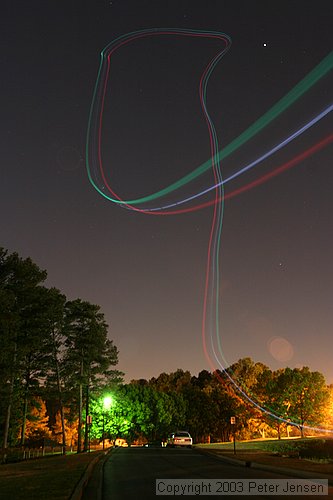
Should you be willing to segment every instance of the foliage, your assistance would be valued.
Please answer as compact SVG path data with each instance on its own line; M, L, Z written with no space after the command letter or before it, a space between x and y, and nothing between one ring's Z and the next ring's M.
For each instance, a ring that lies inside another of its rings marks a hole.
M48 418L46 406L45 402L40 398L36 398L36 400L32 401L28 419L27 420L26 431L26 435L28 439L33 440L37 435L39 439L41 436L46 437L50 437L51 433L48 424Z
M27 437L31 438L33 434L48 435L56 418L54 414L46 414L45 401L61 413L62 441L66 443L66 427L72 436L69 426L77 417L84 401L88 407L88 392L81 400L73 395L77 387L84 384L87 389L91 384L95 390L100 390L107 383L119 383L123 374L111 368L118 363L118 349L108 337L108 327L99 306L78 299L74 301L66 301L66 297L54 288L49 289L43 286L47 273L39 268L30 258L22 259L17 253L9 254L7 250L0 248L0 374L2 382L0 389L0 433L3 449L16 444L20 433L22 445ZM67 423L64 417L64 403L67 407Z
M38 384L38 378L43 372L43 364L41 360L43 339L41 326L43 314L40 302L42 289L40 285L46 278L46 272L39 269L30 258L22 259L17 253L9 254L5 249L0 248L0 331L1 344L0 373L3 383L3 414L3 448L6 449L8 440L14 438L10 424L12 418L18 411L16 404L23 398L22 423L22 439L24 441L26 416L30 387Z
M201 371L197 377L181 369L147 380L141 379L122 385L122 373L115 369L118 359L118 350L108 336L108 326L99 306L80 299L70 301L57 289L43 286L47 274L29 258L23 259L16 253L10 254L0 247L0 374L2 382L0 389L0 435L4 446L17 444L20 436L22 445L25 439L50 434L65 446L72 446L76 440L80 451L82 428L88 414L93 418L89 436L102 439L103 435L112 439L123 437L130 443L136 440L157 441L165 439L169 432L179 429L189 430L195 441L229 441L234 430L239 439L287 434L301 431L303 436L305 426L320 426L333 427L333 387L327 387L323 375L308 368L288 368L272 371L262 363L256 363L247 357L239 360L226 370L211 373L206 370ZM262 412L251 404L235 386L233 381L262 406L273 414ZM109 409L103 408L103 396L112 393L113 403ZM85 448L87 447L88 429L85 425ZM229 419L236 416L236 423L233 427Z
M72 449L75 442L77 442L77 429L78 421L70 418L69 409L64 407L65 438L66 440L66 448ZM60 411L58 411L55 416L55 421L51 428L53 439L59 443L62 443L62 423L61 418Z
M286 410L285 411L287 415L293 422L298 422L302 431L305 424L314 426L322 422L325 409L328 402L329 394L327 390L325 380L322 374L318 372L311 372L308 367L298 368L293 369L287 368L279 375L278 382L284 389L284 394Z
M132 384L123 385L114 390L112 394L112 404L109 410L103 409L103 395L98 398L93 398L91 404L92 425L91 430L91 437L96 437L101 439L103 435L103 420L105 434L109 439L124 438L130 443L136 440L152 441L165 439L168 433L174 429L174 425L180 426L184 425L185 417L185 402L182 396L174 392L170 393L160 393L153 388L146 385L131 383Z
M320 425L324 420L327 407L329 400L329 391L326 385L323 375L318 372L311 372L308 367L294 369L288 368L274 372L267 370L260 375L256 389L261 402L274 414L294 423L301 430L301 434L304 434L303 427ZM267 421L277 426L280 435L280 427L286 428L286 422L282 422L267 415Z
M333 439L301 439L292 441L280 443L281 442L266 444L265 448L270 451L277 453L284 456L299 456L300 458L317 459L333 459Z

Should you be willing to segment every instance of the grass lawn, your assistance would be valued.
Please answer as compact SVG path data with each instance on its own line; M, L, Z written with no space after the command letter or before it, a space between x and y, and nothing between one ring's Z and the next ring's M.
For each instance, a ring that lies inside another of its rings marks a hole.
M313 437L304 438L274 439L262 439L246 441L236 441L236 448L239 450L250 450L273 451L282 451L287 449L291 451L294 449L298 449L307 447L313 443L313 445L320 443L324 445L324 442L332 447L333 443L332 439ZM233 450L234 442L229 442L225 443L198 444L199 447L204 448L211 448L223 450Z
M93 452L91 453L74 454L63 456L57 456L49 458L41 458L17 463L2 465L0 467L0 499L31 500L68 500L89 463L102 452Z
M276 445L293 442L307 441L313 438L307 438L303 439L299 438L287 439L280 439L282 440L274 439L262 439L243 441L236 441L236 445L237 449L246 450L269 450L270 445ZM226 442L223 443L198 444L199 447L206 448L214 448L224 450L229 450L233 449L233 442Z

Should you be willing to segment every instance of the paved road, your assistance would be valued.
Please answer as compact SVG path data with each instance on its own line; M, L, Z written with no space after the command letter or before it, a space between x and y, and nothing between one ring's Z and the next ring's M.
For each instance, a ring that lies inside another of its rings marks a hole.
M287 477L273 472L257 470L227 463L206 454L202 454L193 449L147 448L118 448L111 453L103 465L95 471L94 478L83 497L84 500L92 499L101 500L147 500L160 498L156 494L156 479L253 479L287 479ZM224 495L200 495L200 498L224 497L244 499L244 495ZM293 499L328 498L328 496L292 496L288 495L282 497ZM266 499L273 498L270 494L257 496L259 498ZM293 479L291 474L288 479Z

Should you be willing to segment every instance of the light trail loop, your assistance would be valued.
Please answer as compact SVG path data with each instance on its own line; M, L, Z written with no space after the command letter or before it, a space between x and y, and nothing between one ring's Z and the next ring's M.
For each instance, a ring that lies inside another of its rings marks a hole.
M264 413L290 425L298 425L297 422L291 422L262 406L226 370L228 362L224 359L219 328L219 260L224 208L224 201L255 187L292 167L333 142L333 134L329 135L309 148L265 175L225 195L224 185L247 172L289 144L327 116L333 109L332 103L314 118L255 160L240 168L227 178L223 180L220 162L230 155L261 131L302 96L333 68L333 51L327 56L289 92L283 97L245 131L227 145L224 149L220 151L214 124L207 110L206 99L208 82L215 68L231 46L231 39L224 33L212 31L177 29L146 29L120 36L105 47L101 54L101 60L93 95L88 124L86 146L86 164L89 181L99 194L110 201L128 209L151 215L173 215L201 209L213 205L213 214L208 245L202 323L202 343L204 352L212 370L216 375L216 364L221 367L223 374L246 401ZM153 194L132 200L123 200L112 188L107 181L102 160L102 140L103 118L107 87L110 71L111 58L118 49L139 39L158 36L169 36L218 39L224 46L209 62L202 74L199 84L199 95L201 107L206 121L210 142L210 159L179 180ZM156 207L138 208L138 205L159 199L189 183L207 171L212 168L214 179L214 185L200 192L179 200ZM172 210L168 209L187 203L212 191L214 192L213 200L194 206ZM302 426L307 429L333 432L332 430ZM206 344L209 337L210 347ZM222 384L223 379L218 375Z

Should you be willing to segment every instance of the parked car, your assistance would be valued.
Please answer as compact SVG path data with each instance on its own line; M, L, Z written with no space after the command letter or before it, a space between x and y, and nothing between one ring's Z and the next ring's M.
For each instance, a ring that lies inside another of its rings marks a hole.
M171 447L180 446L185 446L191 448L193 443L192 437L191 436L189 432L185 431L177 431L170 434L167 440L167 446Z

